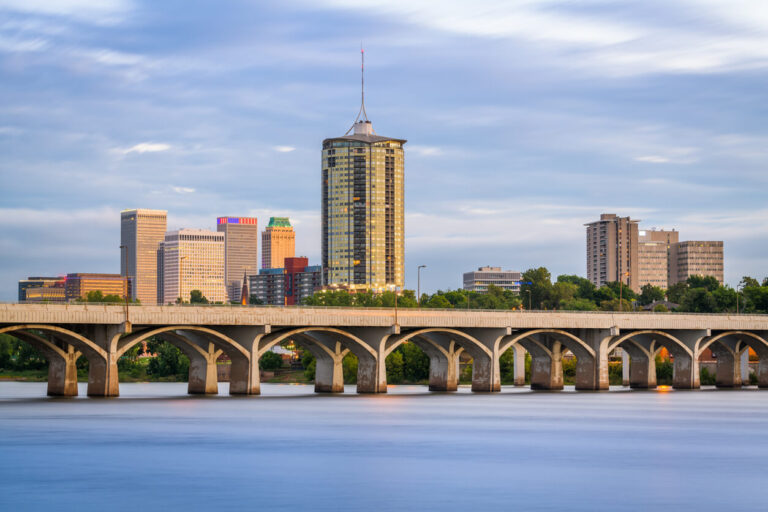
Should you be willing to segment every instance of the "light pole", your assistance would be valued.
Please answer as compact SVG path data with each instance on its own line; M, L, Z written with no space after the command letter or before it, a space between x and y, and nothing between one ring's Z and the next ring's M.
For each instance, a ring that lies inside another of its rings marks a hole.
M125 249L125 288L124 299L125 307L124 305L125 311L125 321L127 326L129 321L128 302L128 276L127 271L128 273L127 264L127 245L120 245L121 252Z
M528 293L529 297L529 312L532 308L532 304L531 291L532 290L528 289L525 291Z
M418 305L420 309L421 294L420 291L420 273L422 268L426 268L428 266L424 265L419 265L417 268L417 287Z
M739 312L739 289L742 285L740 282L738 286L737 284L736 293L736 313L738 316Z

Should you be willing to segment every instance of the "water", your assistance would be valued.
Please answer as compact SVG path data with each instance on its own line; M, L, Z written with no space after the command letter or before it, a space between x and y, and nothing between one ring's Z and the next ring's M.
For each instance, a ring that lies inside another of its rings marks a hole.
M44 399L45 383L0 382L0 510L335 510L437 510L553 510L766 510L768 503L768 391L634 391L541 393L510 387L494 395L471 394L467 388L452 394L432 394L418 386L394 386L386 396L338 395L315 395L309 386L263 385L261 397L187 397L185 383L122 384L120 399Z

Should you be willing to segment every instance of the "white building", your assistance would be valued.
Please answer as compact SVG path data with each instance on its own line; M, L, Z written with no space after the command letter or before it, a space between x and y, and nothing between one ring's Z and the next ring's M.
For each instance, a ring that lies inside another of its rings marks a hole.
M199 290L211 302L227 302L224 264L225 236L223 232L195 229L182 229L168 232L159 250L158 259L162 264L162 286L158 290L158 294L163 297L162 304L175 303L180 296L184 301L189 301L191 290Z
M499 267L484 266L475 271L467 272L463 274L463 289L483 293L487 292L489 285L493 285L505 290L509 290L519 294L520 289L521 273L520 271L503 270Z

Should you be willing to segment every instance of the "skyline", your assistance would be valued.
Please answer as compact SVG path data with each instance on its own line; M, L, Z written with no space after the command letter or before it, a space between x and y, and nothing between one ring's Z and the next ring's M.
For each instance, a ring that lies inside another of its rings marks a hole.
M768 140L763 99L768 65L768 10L756 2L734 2L725 9L705 0L684 2L690 10L657 2L633 3L619 9L598 1L580 5L551 1L512 8L479 3L470 17L461 2L438 11L434 4L370 3L368 12L349 2L229 5L227 12L208 5L151 8L149 3L114 1L95 6L79 0L54 3L6 1L0 8L0 89L7 101L0 115L0 170L4 191L0 208L0 300L13 300L18 280L28 276L84 272L119 272L119 211L128 208L169 209L168 230L184 227L214 229L216 216L289 216L295 223L298 253L320 261L319 155L323 138L343 135L359 107L359 44L366 46L366 108L378 131L408 138L405 154L406 288L415 288L417 264L429 265L422 275L422 291L460 287L462 273L485 264L515 269L545 266L555 274L586 275L583 225L606 211L641 219L641 228L675 228L688 240L725 240L726 282L734 286L744 274L761 279L768 265L768 210L764 205ZM354 27L342 36L318 26Z

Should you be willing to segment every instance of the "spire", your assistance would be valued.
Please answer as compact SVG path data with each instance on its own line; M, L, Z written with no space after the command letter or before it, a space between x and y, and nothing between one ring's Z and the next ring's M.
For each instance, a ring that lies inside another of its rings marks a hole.
M361 106L354 123L345 134L346 135L354 131L355 134L364 134L371 135L369 134L374 133L372 127L371 122L367 117L364 101L364 49L361 42Z
M247 273L244 269L243 286L241 292L241 305L248 305L249 301L249 295L248 282Z

